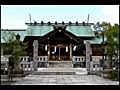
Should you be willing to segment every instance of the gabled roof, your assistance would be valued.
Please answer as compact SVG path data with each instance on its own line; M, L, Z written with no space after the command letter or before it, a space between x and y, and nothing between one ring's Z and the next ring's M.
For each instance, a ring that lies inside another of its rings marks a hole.
M27 31L26 29L27 33L27 36L43 36L52 31L53 31L53 26L28 26Z
M21 36L20 39L22 41L24 40L25 36L36 36L43 37L53 32L54 32L54 27L52 26L56 24L47 25L49 24L40 25L42 24L34 25L32 25L28 23L28 25L27 23L28 27L25 31L25 29L10 29L7 31L15 32L16 35L17 33ZM88 37L92 38L90 37L95 37L95 35L91 28L92 23L87 24L89 25L84 25L80 24L76 25L77 24L73 23L70 25L67 23L63 24L66 25L66 30L64 30L65 34L67 35L67 34L75 38L78 37L80 38L81 37L85 38L83 37ZM3 31L4 31L6 30L1 30L1 42L4 42L3 38L2 40L2 35ZM60 23L58 23L58 25L63 25Z
M61 33L61 32L65 35L71 39L72 39L78 43L83 39L78 39L75 35L70 32L66 30L54 30L48 33L44 36L43 36L42 40L47 39L49 38L47 37L51 37L57 33Z
M84 37L94 37L95 36L93 30L92 30L90 25L86 26L78 25L68 25L66 28L66 30L70 32L76 36L81 37L79 36ZM50 32L54 30L53 26L51 25L31 25L30 27L29 25L27 30L28 36L43 36Z
M67 30L77 36L84 37L91 37L95 36L93 31L90 26L69 26L68 25Z

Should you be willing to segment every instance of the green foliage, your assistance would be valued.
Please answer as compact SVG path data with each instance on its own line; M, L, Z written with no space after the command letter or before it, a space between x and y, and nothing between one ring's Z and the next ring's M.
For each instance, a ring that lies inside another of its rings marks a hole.
M114 80L119 80L119 73L114 71L110 71L108 75L108 78Z
M100 25L99 21L97 24L98 26L103 28L104 32L103 33L107 39L106 43L107 41L107 44L105 48L107 49L107 52L108 56L112 56L114 53L114 51L117 47L118 49L119 39L119 25L118 24L114 24L113 27L110 23L104 22L103 21Z
M102 26L104 30L104 34L107 40L106 43L107 43L104 47L105 50L109 61L109 64L107 68L111 69L112 71L112 67L113 59L111 59L115 56L118 57L118 53L117 54L116 51L118 52L119 49L119 25L118 24L114 24L113 27L110 23L104 22L103 22L100 24L101 28ZM109 72L108 73L108 78L114 80L118 80L118 73L120 72L111 71Z
M107 44L106 49L107 47L107 52L108 56L113 57L114 54L116 49L118 48L119 40L118 41L119 37L118 39L119 33L119 27L116 23L114 26L109 26L109 28L105 33L107 40Z
M9 51L9 54L12 56L8 59L10 59L9 63L11 64L8 64L14 68L14 69L18 69L18 66L21 61L20 62L19 56L23 56L27 54L27 52L25 51L28 46L27 47L27 43L24 43L22 42L18 39L15 40L16 35L15 34L15 33L7 31L6 33L6 30L3 34L3 38L5 42L6 42L4 46L3 45L4 50Z

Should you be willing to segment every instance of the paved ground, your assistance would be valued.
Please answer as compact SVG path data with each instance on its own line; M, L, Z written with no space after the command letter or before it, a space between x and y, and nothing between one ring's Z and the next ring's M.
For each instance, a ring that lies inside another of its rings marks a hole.
M98 76L94 75L27 75L29 76L20 79L16 82L11 84L12 85L119 85L119 82L115 81L107 80L109 79L104 79Z

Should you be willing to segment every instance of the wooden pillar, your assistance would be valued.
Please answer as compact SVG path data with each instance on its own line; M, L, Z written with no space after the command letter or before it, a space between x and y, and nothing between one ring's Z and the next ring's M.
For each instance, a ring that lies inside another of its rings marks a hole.
M61 58L60 57L60 46L59 49L59 62Z
M48 44L48 60L50 60L50 44Z
M70 42L70 59L72 62L72 44Z

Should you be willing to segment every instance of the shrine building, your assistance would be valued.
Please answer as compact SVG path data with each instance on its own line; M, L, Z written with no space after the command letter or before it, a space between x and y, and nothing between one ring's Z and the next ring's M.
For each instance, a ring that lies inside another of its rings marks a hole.
M33 22L35 23L24 23L29 27L26 29L12 29L4 30L6 29L1 30L1 36L2 36L3 31L8 31L15 32L15 34L20 36L19 39L23 42L27 42L28 44L28 48L26 49L27 53L27 56L21 57L21 59L28 60L28 62L36 62L36 68L41 67L49 67L51 62L71 62L71 67L75 67L74 64L74 63L79 62L79 64L75 66L78 67L85 68L90 67L102 67L100 63L100 61L103 57L103 52L102 47L103 37L96 35L96 34L91 26L95 24L93 23L86 23L84 22L80 23L76 22L74 23L70 22L66 23L62 22L63 23L54 22L56 23L50 23L52 22L44 23L42 20L41 23ZM41 61L46 62L46 64L41 66ZM31 64L29 63L30 65L24 67L32 67ZM3 48L3 56L5 55L4 50ZM2 39L1 37L1 42L2 43L4 43ZM21 65L22 67L24 63L21 63ZM92 62L92 66L91 66L90 62Z

